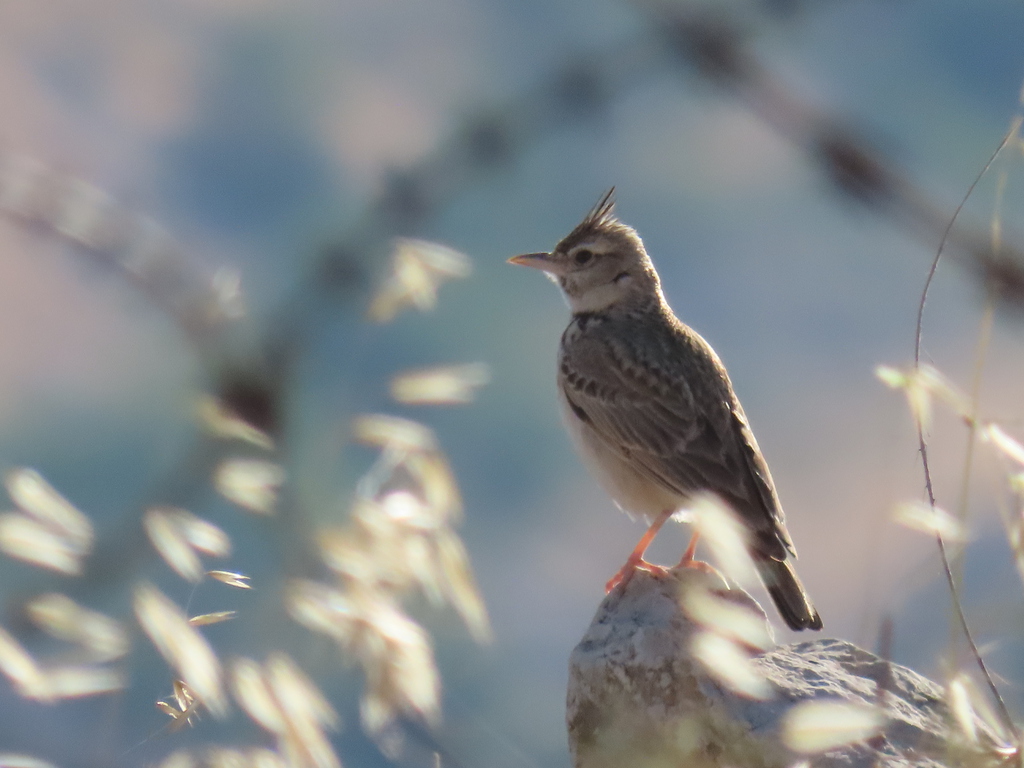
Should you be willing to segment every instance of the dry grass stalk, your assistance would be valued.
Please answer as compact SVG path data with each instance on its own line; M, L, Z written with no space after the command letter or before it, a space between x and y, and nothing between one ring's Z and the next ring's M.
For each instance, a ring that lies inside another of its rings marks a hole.
M897 506L894 517L896 522L908 528L930 534L942 536L946 542L965 542L969 538L966 527L948 512L920 501L902 503Z
M1011 477L1011 487L1014 493L1016 502L1012 511L1003 515L1003 519L1009 544L1014 557L1015 565L1020 578L1024 583L1024 507L1024 474Z
M268 434L247 422L226 407L222 402L211 396L204 396L198 399L196 407L197 416L200 423L209 433L223 439L234 440L248 443L268 451L273 450L274 442Z
M731 600L717 592L696 585L683 593L681 600L682 606L688 617L708 630L720 636L757 651L763 651L772 647L774 642L763 616L755 612L751 607Z
M992 443L1004 456L1018 465L1024 464L1024 447L996 424L983 422L976 417L983 360L979 357L972 396L967 398L932 367L919 365L922 315L929 286L941 253L940 246L919 305L914 368L907 373L882 365L875 372L888 386L905 389L917 428L928 502L920 505L904 505L899 514L901 522L935 535L943 568L959 626L994 701L999 707L999 718L990 709L991 721L999 724L993 729L1005 743L992 746L997 760L1020 756L1018 730L974 638L964 612L955 575L947 555L946 538L964 540L967 533L960 522L938 508L935 502L925 433L930 415L930 397L935 394L967 424L969 439L963 489L965 495L970 471L974 435ZM1018 521L1004 514L1003 519L1020 574L1024 579L1024 551L1020 549L1021 527ZM970 682L965 678L948 693L955 718L965 718L964 701L961 688ZM989 164L993 161L1007 141L1020 128L1018 123L1006 137ZM961 517L966 514L966 495L961 498ZM1016 490L1016 474L1010 474L1010 486ZM981 341L983 349L988 341ZM986 328L983 338L990 332ZM1012 738L1004 735L1013 732Z
M418 452L431 452L436 450L437 446L432 432L428 427L413 421L383 414L370 414L357 417L353 423L353 436L357 441L395 453L401 456Z
M995 424L988 424L982 433L983 437L990 441L1002 454L1019 465L1024 466L1024 445L1009 435L999 426Z
M326 532L320 540L324 561L342 577L368 590L383 589L404 591L415 586L434 600L453 604L477 639L484 642L491 635L486 611L475 584L465 550L453 527L462 517L462 502L455 479L431 431L421 424L388 416L359 416L354 429L358 438L382 449L381 456L360 482L351 524L346 530Z
M254 722L274 737L278 752L287 756L287 764L296 768L340 768L340 763L324 730L336 730L340 723L337 714L320 691L287 654L276 652L269 656L264 665L247 658L236 659L231 666L232 695Z
M783 741L791 749L802 754L819 754L844 746L869 739L882 731L887 720L884 714L878 707L838 700L832 701L808 701L795 705L786 713L782 727Z
M63 699L86 697L108 693L123 689L126 683L124 676L120 671L106 667L87 665L69 665L53 667L44 667L11 635L0 627L0 672L9 679L18 693L24 698L49 703Z
M105 667L83 665L52 668L45 671L45 682L48 699L62 699L77 698L111 693L125 689L128 680L121 671Z
M220 528L184 510L170 507L155 507L146 511L143 522L149 540L168 565L183 578L193 583L200 582L205 571L196 551L216 557L224 557L230 554L231 548L230 540Z
M237 658L231 662L231 685L232 693L236 701L254 722L269 733L278 735L286 733L284 717L264 678L262 666L255 660L247 658Z
M9 679L18 693L25 698L47 701L51 700L43 671L29 652L11 635L0 627L0 672Z
M358 661L364 669L367 681L361 705L364 726L371 733L380 733L401 713L414 714L431 723L438 722L440 683L427 633L404 613L390 592L357 589L339 590L317 582L301 581L293 584L289 597L289 608L293 618L313 630L331 636L347 656Z
M772 686L763 676L754 664L748 651L730 639L714 632L706 631L695 634L692 640L690 650L693 657L720 683L733 692L751 699L764 700L771 699L774 693Z
M185 682L175 679L173 683L173 693L170 701L160 700L156 702L156 706L159 710L172 718L173 722L170 729L173 732L179 730L187 725L194 725L194 720L198 720L200 703L188 688Z
M393 379L390 386L391 395L398 402L409 404L458 404L471 402L477 389L489 382L490 376L488 367L483 362L463 365L439 367L403 372Z
M365 671L366 685L361 703L361 719L367 732L381 737L402 713L414 715L431 724L439 719L440 683L428 634L401 609L401 598L412 591L419 591L436 603L446 602L454 606L477 639L484 640L491 635L485 609L474 582L465 550L452 526L461 518L462 504L453 476L432 432L422 424L387 415L364 415L354 421L355 438L381 449L381 455L359 483L349 526L322 532L319 541L322 559L339 579L337 585L306 581L294 582L287 603L292 617L312 630L331 636L346 655L357 660Z
M922 365L915 368L900 369L889 366L878 366L875 370L876 376L889 387L902 390L905 394L912 414L925 432L931 424L933 398L938 398L963 418L972 419L969 399L935 368L927 365Z
M92 525L87 517L62 496L35 471L27 468L18 468L6 473L5 484L12 501L20 508L20 512L0 515L0 550L15 558L68 575L80 575L83 558L90 552L93 541Z
M380 732L399 713L415 713L430 723L438 721L440 686L427 633L401 610L400 598L413 589L454 606L478 639L489 637L488 619L472 577L464 545L451 527L461 517L461 500L447 461L427 428L387 417L365 417L357 427L361 438L382 447L381 459L360 488L361 507L349 530L329 532L322 539L324 557L336 572L341 590L327 585L296 585L292 608L306 623L328 632L363 664L367 677L362 718L372 732ZM9 158L0 173L0 211L47 227L69 241L110 258L136 282L157 296L187 328L211 319L241 315L239 280L235 272L219 272L204 287L188 286L181 251L165 231L146 217L126 216L101 189L77 179L63 178L27 158ZM302 671L284 654L273 654L262 668L236 664L233 685L252 716L258 697L251 679L262 680L264 703L260 723L280 736L279 752L210 751L203 757L207 765L339 765L322 729L337 727L337 716ZM229 619L235 612L222 611L189 618L154 586L143 583L135 588L134 610L140 626L181 679L174 682L174 698L157 704L180 724L192 723L202 705L221 718L227 713L219 661L196 627ZM15 470L6 481L20 512L0 518L0 546L13 555L68 574L81 573L81 560L93 546L90 522L32 470ZM445 280L470 274L469 259L456 251L425 241L396 240L392 273L370 308L375 319L387 320L409 305L426 311L436 305L438 289ZM200 555L227 556L231 545L222 530L184 510L162 507L147 510L143 525L152 544L175 572L195 584L206 574L232 587L249 588L247 576L226 571L204 571ZM83 695L124 685L118 672L87 665L44 671L12 636L0 634L0 669L32 695ZM36 599L28 608L34 620L54 635L82 645L98 659L115 658L128 652L123 628L57 594ZM273 512L284 473L280 465L262 459L230 458L216 468L212 482L219 493L240 506L266 515ZM430 404L468 402L488 377L486 366L476 364L407 372L394 380L394 396L402 402ZM198 403L198 419L213 435L272 450L272 439L211 397ZM194 756L177 752L166 765L194 765ZM346 626L337 608L344 601L357 610ZM168 278L182 278L180 286L160 287Z
M460 523L463 510L462 502L456 481L445 456L439 451L411 452L403 458L402 467L409 472L415 484L416 489L426 505L434 515L443 519L450 525Z
M214 485L219 493L232 502L246 509L261 514L273 514L276 506L278 490L285 480L285 473L282 467L274 462L258 459L233 458L223 461L214 472Z
M966 673L960 672L954 676L946 688L946 698L955 722L968 744L979 745L1005 755L1013 752L1017 736L1008 732L1002 720L985 697ZM981 723L989 730L977 727ZM993 735L997 743L991 743Z
M195 616L189 618L189 624L194 627L211 625L228 621L235 618L238 613L235 611L230 610L208 613Z
M202 579L203 567L199 557L178 529L170 515L159 509L151 509L146 512L143 521L145 531L151 543L167 564L180 576L188 581L197 583Z
M150 584L143 583L136 587L134 595L134 610L139 623L163 657L178 673L192 695L219 718L226 717L229 706L223 691L220 665L214 652L207 642L190 623L180 608Z
M731 580L740 586L748 589L761 583L747 546L748 532L745 526L731 509L714 494L702 494L693 498L681 514L690 519L695 531L708 546L712 553L716 565Z
M963 675L958 675L949 684L946 689L948 705L956 723L963 735L970 744L978 744L978 733L974 709L971 705L970 698L966 688L967 681Z
M94 537L91 522L87 517L59 493L36 471L24 468L11 470L6 476L5 483L9 494L18 507L53 529L84 554L89 553Z
M76 547L45 525L21 514L13 513L0 515L0 548L5 554L28 563L71 576L79 576L82 571L82 559Z
M65 595L57 593L48 593L34 598L26 604L26 614L36 625L54 637L76 644L88 650L95 661L107 661L119 658L129 653L130 644L126 631L121 623L101 613L82 607Z
M216 570L210 570L205 573L216 580L233 587L243 589L250 589L251 585L248 582L251 577L235 572Z
M426 241L401 238L396 240L393 252L391 271L371 303L368 313L369 319L375 322L388 322L405 308L414 307L422 311L432 310L436 305L438 289L446 279L467 277L471 271L471 263L466 256L450 248Z

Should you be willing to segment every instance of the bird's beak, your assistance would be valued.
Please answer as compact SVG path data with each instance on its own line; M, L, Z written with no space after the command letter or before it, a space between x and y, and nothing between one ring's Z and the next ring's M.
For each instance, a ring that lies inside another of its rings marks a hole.
M526 266L542 270L551 273L557 273L558 267L552 259L550 253L541 252L539 253L534 253L518 255L508 259L508 263L519 265Z

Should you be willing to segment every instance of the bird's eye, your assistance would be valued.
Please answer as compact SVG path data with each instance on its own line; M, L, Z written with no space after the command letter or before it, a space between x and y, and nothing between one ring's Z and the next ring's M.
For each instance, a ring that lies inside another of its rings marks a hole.
M590 262L594 258L594 253L587 249L581 249L576 251L573 258L576 265L582 266Z

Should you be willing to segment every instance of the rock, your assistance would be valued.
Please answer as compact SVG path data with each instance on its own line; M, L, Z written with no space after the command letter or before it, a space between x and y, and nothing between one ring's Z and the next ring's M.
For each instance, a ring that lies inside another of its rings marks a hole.
M605 598L585 635L571 655L567 708L568 735L574 768L788 768L804 761L827 768L994 765L1006 759L992 730L968 709L977 736L971 739L953 722L943 688L905 667L892 664L843 640L820 638L774 648L765 613L745 591L728 588L715 572L686 568L659 575L639 570L624 589L616 589ZM828 728L810 734L833 740L827 752L815 754L793 729L784 741L784 724L795 706L806 702L847 702L852 715L842 706L839 728L864 715L880 724L870 732L843 735Z

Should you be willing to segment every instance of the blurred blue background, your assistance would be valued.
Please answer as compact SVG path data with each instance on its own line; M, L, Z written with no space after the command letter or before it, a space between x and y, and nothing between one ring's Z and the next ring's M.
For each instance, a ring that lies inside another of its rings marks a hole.
M640 531L590 480L561 429L554 396L555 351L569 314L556 289L538 275L504 263L513 254L551 248L611 185L617 186L618 214L641 233L676 313L708 339L726 363L775 478L800 555L799 569L825 620L825 633L873 647L882 615L896 620L895 660L939 677L949 637L948 603L932 541L891 523L893 506L923 493L913 428L903 400L875 379L873 367L910 361L918 299L941 232L914 233L835 191L814 161L737 100L661 49L659 22L627 2L596 2L182 0L53 2L0 6L0 129L4 150L35 156L59 172L82 177L164 224L205 268L237 267L257 331L269 333L324 252L350 245L358 281L318 311L286 403L288 468L319 525L338 522L371 453L344 440L351 416L383 409L433 426L461 483L467 512L462 530L494 626L495 642L477 648L452 613L412 607L433 633L446 692L440 741L467 766L567 766L563 713L567 658ZM190 592L147 550L138 521L154 487L166 488L194 446L190 402L206 383L193 349L145 296L56 237L0 220L0 465L33 465L94 519L119 548L106 556L138 558L128 571L81 586L5 558L0 564L3 625L45 651L20 617L20 602L35 592L62 588L95 608L127 617L132 583L149 577L182 604ZM862 134L950 214L1017 114L1024 66L1019 2L836 0L812 3L714 3L739 22L754 52L791 92ZM147 739L165 720L152 703L170 693L167 669L139 635L127 694L51 707L23 703L0 678L0 749L28 751L67 766L143 765L184 744L253 743L261 736L238 717L226 728L206 719L190 732ZM279 606L283 564L280 523L246 516L204 489L190 507L229 530L236 548L229 567L254 575L256 591L230 595L204 584L193 599L193 611L237 607L241 618L206 633L225 654L290 649L331 695L346 720L334 743L350 767L389 764L358 730L359 678L332 649L283 620ZM970 491L973 539L966 549L966 608L1011 700L1020 701L1023 595L996 511L1008 505L1001 465L981 446ZM438 309L375 327L362 319L374 286L386 272L387 242L397 233L441 242L472 257L473 275L442 287ZM970 385L985 295L970 273L942 264L925 315L925 356L965 389ZM387 398L387 380L405 368L466 361L486 361L493 379L471 406L399 408ZM981 413L1021 435L1022 330L1018 316L1000 312L982 384ZM985 227L999 210L1011 242L1024 183L1016 144L983 181L963 216ZM963 426L940 412L931 433L939 504L956 509L965 447ZM404 178L424 183L432 203L421 214L389 222L376 212ZM651 552L653 559L674 563L688 538L681 526L670 526ZM551 99L566 75L580 78L560 105Z

